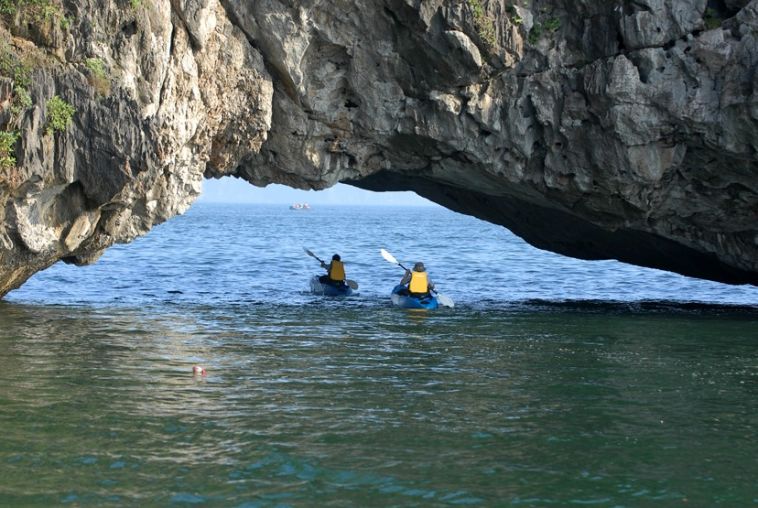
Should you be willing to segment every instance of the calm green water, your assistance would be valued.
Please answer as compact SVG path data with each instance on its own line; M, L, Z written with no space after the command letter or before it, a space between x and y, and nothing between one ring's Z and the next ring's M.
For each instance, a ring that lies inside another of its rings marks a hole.
M749 311L708 310L628 312L619 307L516 306L490 311L467 309L426 314L401 311L383 305L237 306L230 308L196 306L177 309L81 308L0 303L0 479L0 505L94 505L323 506L547 505L650 506L744 506L758 503L758 316ZM198 362L208 369L207 377L194 377L191 367Z
M113 247L94 267L57 266L39 274L0 304L0 506L451 506L747 506L758 504L758 288L720 285L612 262L581 262L530 248L504 229L440 209L321 208L308 212L291 212L284 207L199 206L130 245ZM424 314L392 308L388 294L403 272L378 256L383 246L405 263L423 259L440 291L454 299L457 307ZM357 296L332 301L306 292L309 277L319 272L318 264L302 252L304 245L323 257L341 252L350 277L361 284ZM207 377L192 376L195 364L207 368Z

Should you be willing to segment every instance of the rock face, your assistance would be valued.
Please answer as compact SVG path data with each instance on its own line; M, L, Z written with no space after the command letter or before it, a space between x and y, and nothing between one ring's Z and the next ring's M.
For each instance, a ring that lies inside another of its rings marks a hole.
M184 2L80 0L68 3L49 2L55 13L51 27L21 2L14 14L5 18L15 37L2 49L14 68L31 67L28 90L34 103L12 118L10 128L17 128L21 136L15 147L16 167L4 167L0 183L0 295L21 284L32 274L60 260L80 264L91 263L113 242L127 242L148 231L154 225L186 210L199 193L207 164L231 171L245 154L259 150L270 128L272 83L262 59L241 30L232 24L217 1ZM75 107L72 123L63 130L49 130L51 111L49 99L57 95ZM0 77L0 84L5 83L5 124L14 103L13 79ZM25 27L29 21L42 25L41 33L29 33ZM5 31L2 40L11 39Z
M502 224L538 247L585 259L613 259L731 283L758 283L758 2L689 0L590 1L420 0L104 0L50 1L57 15L41 17L21 1L4 16L0 54L0 126L19 135L11 147L15 162L0 167L0 296L57 260L89 264L114 242L126 242L187 208L199 193L202 177L238 176L254 184L282 183L293 187L322 189L341 181L372 190L413 190L448 207ZM70 125L55 129L56 109L50 99L57 95L75 108ZM15 71L31 68L28 83Z

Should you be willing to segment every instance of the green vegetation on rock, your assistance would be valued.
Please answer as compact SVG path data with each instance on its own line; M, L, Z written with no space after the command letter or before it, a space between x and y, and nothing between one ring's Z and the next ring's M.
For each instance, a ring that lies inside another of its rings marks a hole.
M719 13L715 9L711 8L707 8L704 13L703 19L706 29L711 30L720 27L723 21Z
M18 132L14 131L0 131L0 169L8 171L16 166L16 159L14 150L14 146L18 138Z
M555 32L560 28L561 24L560 20L554 17L549 19L544 23L544 27L547 31L554 32Z
M27 88L31 83L31 67L19 58L11 46L6 41L0 41L0 76L4 76L13 80L16 86Z
M482 41L486 43L490 49L495 48L497 44L497 38L496 34L495 21L491 16L487 14L480 0L466 0L472 12L476 29L478 34Z
M543 29L542 25L538 23L535 23L529 33L528 38L528 42L533 45L534 45L538 42L542 35Z
M528 42L534 46L542 37L547 32L553 33L559 30L561 23L560 18L553 17L548 19L541 24L539 23L535 23L529 33L528 38Z
M508 15L511 22L516 25L520 25L523 23L523 19L518 15L518 13L513 5L510 5L506 7L506 11Z
M0 14L7 15L14 15L19 13L27 15L37 22L49 21L60 18L65 18L62 7L59 1L55 0L0 0Z
M14 34L27 38L33 33L32 40L38 44L42 42L44 46L49 46L56 40L55 33L58 29L67 31L71 24L71 19L65 15L64 8L61 0L0 0L0 16L4 17L10 29Z
M76 111L75 108L63 99L56 95L47 101L46 105L47 109L47 115L46 134L52 134L59 131L64 131L71 122Z
M27 109L33 105L33 102L31 96L26 88L19 86L15 86L12 100L11 111L14 116L18 116L23 110Z
M99 94L104 95L108 95L110 92L110 80L104 62L99 58L87 58L85 64L89 72L89 81Z
M15 14L16 10L16 0L0 0L0 15L10 15Z
M10 113L0 131L0 169L7 170L16 166L15 145L19 137L18 131L14 129L23 111L32 106L32 99L27 87L31 84L31 67L20 59L10 44L3 40L0 43L0 76L11 79L13 83L12 93L10 95ZM4 176L3 181L8 180Z

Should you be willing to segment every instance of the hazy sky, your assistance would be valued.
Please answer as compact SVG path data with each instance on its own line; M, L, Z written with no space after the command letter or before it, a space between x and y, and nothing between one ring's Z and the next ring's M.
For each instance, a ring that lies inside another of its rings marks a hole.
M306 191L294 189L285 186L273 184L263 188L254 186L237 178L228 177L220 179L208 179L203 182L203 192L199 201L208 202L278 204L308 203L312 205L383 205L406 206L438 206L412 192L372 192L341 184L322 191Z

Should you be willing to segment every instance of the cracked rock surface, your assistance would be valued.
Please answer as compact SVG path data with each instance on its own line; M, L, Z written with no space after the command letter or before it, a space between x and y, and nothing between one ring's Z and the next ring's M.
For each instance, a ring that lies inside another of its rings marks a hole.
M614 259L719 281L758 285L758 0L709 3L704 0L571 1L433 0L144 0L136 7L128 0L52 1L69 22L63 27L45 22L33 30L20 13L4 16L0 32L17 61L35 61L29 89L33 104L13 114L16 79L0 67L0 126L17 131L14 166L0 170L0 296L56 261L89 264L114 242L126 242L186 209L199 194L203 177L237 176L257 185L280 183L301 188L322 189L341 181L372 190L412 190L449 208L504 225L537 247L585 259ZM49 99L57 94L77 110L66 130L49 132ZM107 69L107 87L99 86L91 67L95 58Z

